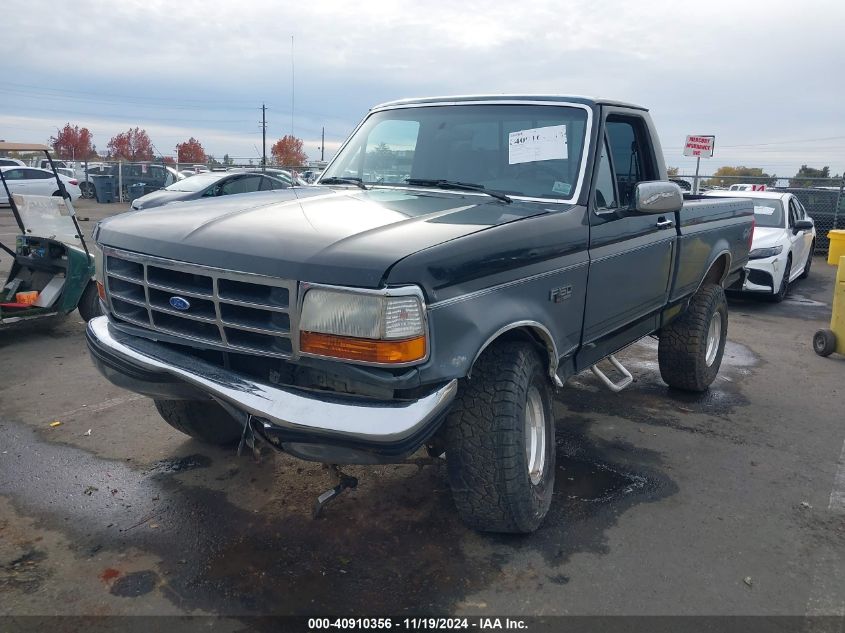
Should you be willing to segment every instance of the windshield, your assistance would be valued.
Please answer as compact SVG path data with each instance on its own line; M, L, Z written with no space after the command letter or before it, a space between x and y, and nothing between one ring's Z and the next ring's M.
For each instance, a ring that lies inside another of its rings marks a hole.
M756 226L763 227L769 227L784 228L784 218L783 206L781 200L756 199L752 199L754 206L754 218Z
M13 194L13 198L21 218L26 234L55 240L78 247L82 247L82 242L79 238L70 210L61 198L55 196L27 195Z
M198 192L213 184L222 178L230 174L222 173L210 173L206 174L199 174L191 176L167 186L165 189L169 191L192 192Z
M321 181L333 178L359 178L367 185L385 184L407 186L407 180L447 180L475 184L504 193L535 198L569 199L577 189L582 159L588 111L576 107L536 105L452 105L403 108L376 112L365 121L321 177Z

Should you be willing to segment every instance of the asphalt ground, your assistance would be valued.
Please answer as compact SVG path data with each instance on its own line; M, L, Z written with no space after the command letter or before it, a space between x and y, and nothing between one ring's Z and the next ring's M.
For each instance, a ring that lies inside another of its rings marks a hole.
M530 536L490 536L467 530L455 515L443 466L397 465L348 469L361 483L329 505L320 520L310 518L314 499L331 484L322 467L283 455L266 455L259 461L201 445L165 425L149 400L114 387L97 373L87 356L82 319L75 313L63 321L0 331L0 615L216 615L313 614L356 615L447 614L486 615L845 615L845 357L820 358L811 351L812 334L829 321L834 270L817 257L809 280L798 282L782 305L739 298L730 301L729 341L719 378L707 393L694 396L671 390L659 379L655 341L648 338L619 355L637 381L620 395L604 391L591 373L578 375L557 395L557 482L553 509L540 530ZM78 213L94 221L120 208L85 202ZM16 230L0 209L0 240Z

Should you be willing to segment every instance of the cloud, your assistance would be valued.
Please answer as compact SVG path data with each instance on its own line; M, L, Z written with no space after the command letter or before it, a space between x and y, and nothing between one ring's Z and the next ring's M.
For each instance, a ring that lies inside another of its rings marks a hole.
M7 69L6 88L0 86L0 115L44 119L43 137L56 125L85 118L146 127L157 144L170 145L190 135L198 136L214 154L255 152L261 102L268 103L273 139L291 130L291 39L294 35L294 133L305 138L306 150L315 157L322 127L335 147L373 103L416 95L521 92L600 95L641 103L652 109L671 164L685 164L675 151L687 133L717 134L717 159L759 164L766 160L787 170L803 162L829 161L837 172L845 167L841 143L811 142L765 149L766 142L845 135L839 109L845 90L836 75L845 5L819 1L810 6L781 2L715 0L693 7L663 0L635 4L624 0L505 2L358 2L327 0L307 6L273 2L225 3L185 0L176 4L159 0L50 2L46 0L5 0L5 48L15 51L15 64ZM721 146L747 144L741 151L720 153ZM96 143L104 147L108 139L97 136Z

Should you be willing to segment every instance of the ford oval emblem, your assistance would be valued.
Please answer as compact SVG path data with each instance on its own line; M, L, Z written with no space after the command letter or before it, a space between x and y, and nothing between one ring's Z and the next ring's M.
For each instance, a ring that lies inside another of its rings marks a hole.
M169 299L169 304L174 308L181 311L184 311L189 309L191 305L189 301L182 297L178 296L174 296Z

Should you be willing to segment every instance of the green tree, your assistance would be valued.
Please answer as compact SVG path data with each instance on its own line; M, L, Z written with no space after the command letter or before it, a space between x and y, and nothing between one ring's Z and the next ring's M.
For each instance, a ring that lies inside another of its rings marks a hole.
M810 187L828 184L827 182L821 181L818 179L830 179L831 177L829 165L819 169L811 168L804 163L793 178L790 178L789 183L790 187ZM838 181L840 177L836 176L834 178Z
M755 184L765 184L773 187L777 179L777 175L770 175L764 172L761 168L757 168L741 166L723 166L716 170L711 178L703 182L702 185L713 187L728 187L732 184L744 183Z

